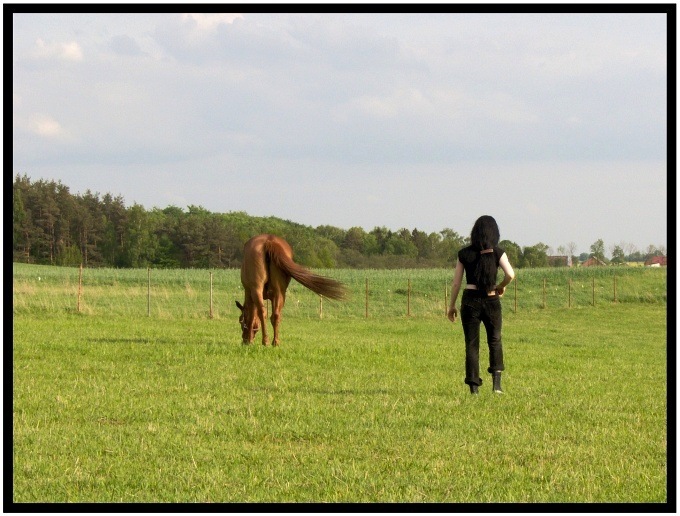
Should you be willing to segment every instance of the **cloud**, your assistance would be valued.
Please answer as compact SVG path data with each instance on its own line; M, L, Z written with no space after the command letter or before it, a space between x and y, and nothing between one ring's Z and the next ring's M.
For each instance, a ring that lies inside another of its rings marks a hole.
M451 192L446 180L468 177L464 163L478 163L466 192L507 179L508 200L498 200L499 210L515 209L517 240L530 245L538 240L535 229L542 222L541 236L561 225L545 215L552 209L576 228L552 243L579 238L583 205L569 206L579 172L558 163L666 159L667 79L665 18L633 15L615 16L436 14L378 14L170 13L161 15L15 16L13 38L14 161L21 169L60 162L66 175L76 166L92 182L91 167L104 171L133 168L142 179L141 193L126 192L126 196L148 195L148 203L160 203L148 177L174 166L178 180L168 188L198 205L216 191L228 189L243 170L279 181L329 175L328 170L338 170L337 192L354 183L369 192L392 184L393 192L366 205L396 206L389 216L365 211L366 221L357 221L351 208L338 223L437 228L457 224L440 220L457 214L455 205L421 201L417 210L405 210L396 203L428 198L430 192ZM223 189L207 182L186 193L186 174L216 175L225 181ZM540 182L542 192L514 179L528 161L544 164L528 183ZM584 177L599 176L618 185L617 171L586 171ZM232 202L217 199L213 209L229 210ZM536 201L547 192L564 203ZM645 192L657 205L665 191ZM327 191L329 180L313 182L317 191ZM438 175L422 179L429 167L437 167ZM413 183L393 184L395 177L413 179ZM434 206L431 221L424 222L428 205ZM592 188L593 194L610 188L605 184ZM497 162L505 166L485 174ZM102 181L113 174L102 171Z
M242 14L232 13L183 13L181 16L182 21L187 24L200 31L212 32L221 24L231 24L237 19L243 19Z
M50 59L55 58L67 61L73 61L77 62L83 60L83 52L81 46L75 41L71 41L64 43L46 43L43 39L39 38L35 41L34 56L41 59Z
M49 138L58 137L64 133L62 126L54 119L48 115L40 115L33 118L31 125L31 128L34 133Z

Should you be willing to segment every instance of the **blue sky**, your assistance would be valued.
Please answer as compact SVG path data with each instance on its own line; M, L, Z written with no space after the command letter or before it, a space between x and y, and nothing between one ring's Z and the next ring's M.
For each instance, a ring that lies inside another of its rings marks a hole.
M75 193L92 192L121 194L128 206L137 203L151 207L200 205L213 212L243 211L256 216L275 216L312 226L410 228L434 233L449 228L467 235L478 215L491 214L499 221L501 236L524 246L543 242L554 250L574 242L577 253L586 252L595 241L602 238L608 253L614 245L667 246L667 39L665 14L476 14L472 13L292 14L217 13L205 14L51 14L13 14L12 55L13 131L13 173L62 181Z

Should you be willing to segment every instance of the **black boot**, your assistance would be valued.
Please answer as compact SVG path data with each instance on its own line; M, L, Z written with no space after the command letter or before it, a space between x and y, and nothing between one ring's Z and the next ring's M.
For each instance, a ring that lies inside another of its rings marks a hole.
M493 392L496 393L503 394L503 392L501 386L501 371L495 371L492 373L493 381Z
M470 389L470 393L473 394L479 394L478 387L478 386L474 384L471 384L469 385Z

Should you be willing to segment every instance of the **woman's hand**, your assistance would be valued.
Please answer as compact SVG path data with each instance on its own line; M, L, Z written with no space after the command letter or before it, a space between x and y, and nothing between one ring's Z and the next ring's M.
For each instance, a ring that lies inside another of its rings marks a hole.
M455 306L451 306L448 311L447 316L450 321L455 323L456 319L458 315L458 311L456 307Z
M505 287L497 287L496 286L495 291L499 297L502 297L505 291Z

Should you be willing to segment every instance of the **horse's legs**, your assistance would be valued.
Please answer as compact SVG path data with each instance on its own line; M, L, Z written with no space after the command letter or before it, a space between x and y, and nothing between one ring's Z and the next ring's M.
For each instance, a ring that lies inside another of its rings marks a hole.
M260 295L257 300L255 304L256 304L257 316L259 320L262 333L262 343L265 347L269 344L268 337L266 321L266 308L264 300L262 296Z
M255 335L258 330L258 320L259 322L259 327L262 331L262 344L266 346L268 343L268 337L266 323L266 306L262 294L251 293L250 297L250 301L248 308L248 316L246 320L249 321L248 334L248 344L250 344L254 341Z
M279 335L279 327L281 319L281 315L282 311L285 301L285 294L281 294L277 296L273 296L272 303L272 311L271 320L274 332L274 336L273 345L278 346L280 342Z
M252 344L255 336L256 330L256 325L257 309L255 304L252 302L248 308L249 313L246 320L249 321L248 334L247 343Z

